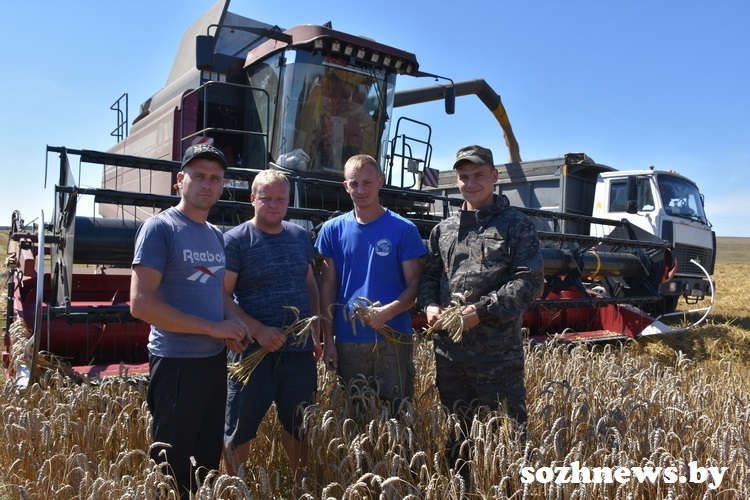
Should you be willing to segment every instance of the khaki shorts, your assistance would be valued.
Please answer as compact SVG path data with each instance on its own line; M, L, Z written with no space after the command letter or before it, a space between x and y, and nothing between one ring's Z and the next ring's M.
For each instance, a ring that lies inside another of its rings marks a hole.
M353 380L359 378L367 381L373 388L377 387L378 394L381 400L388 401L395 401L406 398L413 398L414 390L415 368L413 358L413 340L409 337L401 337L398 342L383 341L368 343L342 342L336 342L338 357L338 374L347 385Z

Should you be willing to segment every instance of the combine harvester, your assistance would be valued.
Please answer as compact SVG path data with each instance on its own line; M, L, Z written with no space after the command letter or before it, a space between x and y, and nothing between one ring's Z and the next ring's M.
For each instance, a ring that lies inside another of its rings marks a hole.
M11 375L33 374L41 350L66 360L77 372L95 375L146 373L148 325L133 319L129 312L130 267L135 233L143 220L180 200L173 183L183 151L196 142L211 142L223 150L230 163L224 195L211 214L210 221L225 229L250 218L249 187L256 173L267 167L285 171L293 187L289 218L307 227L313 239L320 225L334 214L352 208L341 183L344 163L353 154L366 153L382 160L386 181L381 203L415 222L426 239L431 228L460 204L455 198L422 189L425 178L437 173L431 167L431 126L405 117L391 122L394 108L443 99L448 114L454 113L455 96L477 95L501 124L513 163L519 161L518 147L500 98L483 79L457 82L421 71L414 54L325 26L303 25L284 30L228 12L228 0L221 0L186 31L165 87L143 103L128 134L127 104L121 99L112 107L118 111L117 144L106 152L47 147L48 165L58 165L54 212L35 227L27 227L18 211L13 213L8 248L8 296L4 362ZM542 229L547 288L523 320L531 341L630 338L671 330L642 311L660 299L659 288L672 271L670 244L624 222L536 210L527 211ZM607 237L563 233L561 226L580 222L613 226ZM396 78L403 76L445 80L446 84L396 91ZM101 188L81 188L80 176L92 171L101 174ZM95 206L95 216L79 213L84 205Z

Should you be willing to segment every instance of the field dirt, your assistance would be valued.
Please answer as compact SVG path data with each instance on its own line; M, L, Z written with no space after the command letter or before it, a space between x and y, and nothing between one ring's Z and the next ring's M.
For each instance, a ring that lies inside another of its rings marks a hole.
M750 238L738 237L717 237L717 262L725 264L750 264Z

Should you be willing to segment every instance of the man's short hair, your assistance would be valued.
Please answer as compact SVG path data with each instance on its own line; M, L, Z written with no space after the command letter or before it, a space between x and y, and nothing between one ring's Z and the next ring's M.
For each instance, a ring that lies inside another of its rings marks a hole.
M366 166L370 165L374 167L379 177L383 177L383 173L378 162L372 156L365 154L358 154L349 158L346 162L344 167L344 171L350 169L355 171L359 171Z
M284 182L289 189L290 183L286 175L279 170L267 169L258 173L253 180L251 188L251 192L254 196L262 185L266 185L278 182Z

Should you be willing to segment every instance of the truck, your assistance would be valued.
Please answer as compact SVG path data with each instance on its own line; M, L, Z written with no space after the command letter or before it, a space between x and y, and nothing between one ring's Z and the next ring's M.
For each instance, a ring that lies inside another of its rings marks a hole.
M714 271L716 252L716 236L706 215L703 196L695 182L672 170L657 170L652 167L640 170L620 170L596 162L584 153L568 153L561 157L542 160L511 162L497 165L498 173L497 188L514 206L610 220L623 220L670 244L672 260L666 269L669 279L660 284L660 300L649 308L654 315L669 314L676 310L680 296L690 306L712 296L715 285L710 277ZM593 222L588 217L562 224L561 230L567 234L587 234L597 237L607 237L612 226ZM453 172L441 172L438 186L429 190L449 196L457 194Z
M509 149L510 161L520 161L517 142L499 95L482 79L459 82L421 70L416 55L367 38L335 30L331 25L302 25L284 29L229 12L229 0L220 0L186 31L165 86L144 102L131 125L122 96L111 108L117 111L116 143L108 152L48 145L48 165L57 165L54 212L48 217L42 212L37 225L27 225L18 210L12 214L7 257L8 304L3 359L9 373L35 378L40 351L65 361L77 372L95 375L147 372L148 326L130 316L129 308L130 266L136 232L145 219L179 202L175 181L183 151L195 143L211 143L222 150L229 162L224 193L210 213L210 221L225 230L253 216L248 194L254 176L270 167L286 173L292 187L288 218L307 228L313 240L322 222L353 207L342 185L344 161L356 153L367 153L380 161L386 181L380 203L413 221L425 239L434 226L461 205L457 198L427 190L425 179L436 173L431 167L431 125L405 117L393 120L394 108L442 100L446 113L454 114L456 96L476 95L497 119ZM670 267L671 245L628 222L588 217L588 222L609 227L607 237L564 234L554 229L584 217L556 211L527 210L540 227L552 227L553 231L540 231L545 263L545 288L523 320L529 341L634 338L671 329L645 312L643 306L661 299L659 288ZM397 91L396 82L402 77L442 79L445 83ZM80 176L89 171L101 174L100 188L81 187ZM415 330L423 324L423 314L413 311ZM86 213L84 199L92 201L94 211Z

